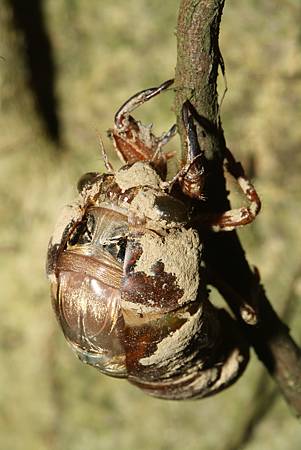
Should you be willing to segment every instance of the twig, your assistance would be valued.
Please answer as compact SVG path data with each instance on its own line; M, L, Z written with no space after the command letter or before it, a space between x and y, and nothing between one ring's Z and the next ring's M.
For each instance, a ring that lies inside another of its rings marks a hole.
M222 164L225 142L223 132L218 114L217 88L216 84L220 59L218 41L220 21L225 0L181 0L177 32L178 44L178 58L175 77L176 93L175 109L177 114L180 133L182 136L181 107L188 98L203 119L204 125L199 131L200 144L205 151L210 171L206 186L206 195L208 199L208 209L215 212L229 209ZM251 269L246 259L244 251L235 232L210 234L205 243L205 262L217 275L243 298L254 305L254 291L258 306L259 324L255 326L248 326L241 320L237 306L226 292L221 292L240 323L246 337L258 356L278 385L287 402L297 416L301 416L301 350L290 336L288 328L279 318L271 305L257 276Z

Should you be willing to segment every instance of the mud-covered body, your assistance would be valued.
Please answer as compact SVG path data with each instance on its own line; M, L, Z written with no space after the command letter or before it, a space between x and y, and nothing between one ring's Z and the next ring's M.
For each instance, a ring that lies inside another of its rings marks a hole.
M218 324L206 298L206 292L200 278L201 243L197 232L189 226L190 214L189 208L179 200L166 193L164 183L148 163L138 162L122 169L114 175L97 175L84 186L77 202L65 208L49 246L48 272L52 285L53 305L67 340L80 359L109 375L128 378L136 384L156 392L156 386L167 384L165 389L160 388L160 396L171 396L173 383L183 383L183 372L187 375L188 392L181 391L181 396L190 397L192 393L190 384L198 377L197 366L201 369L207 358L199 357L205 347L207 353L208 342L212 345L218 333ZM147 181L145 186L135 186L134 179Z
M79 358L108 375L127 379L151 395L169 399L197 398L212 394L233 383L243 370L248 360L248 346L238 344L236 327L228 314L213 307L208 299L205 280L201 267L202 238L194 227L191 198L201 197L202 173L199 169L200 157L194 154L172 182L165 182L166 158L159 152L161 143L174 134L174 128L160 139L153 138L149 128L141 134L142 125L127 117L124 108L115 115L120 120L113 131L115 143L122 138L126 145L118 149L128 163L116 172L107 174L91 173L84 175L78 183L79 198L63 210L49 244L47 260L47 273L51 284L52 300L55 313L67 340ZM213 217L212 224L231 229L230 216L228 211L219 222ZM171 84L170 80L158 88L145 91L150 98ZM136 147L144 148L147 144L155 146L139 154ZM225 329L231 330L225 343L222 338ZM134 96L130 101L132 109ZM137 161L132 161L136 153Z

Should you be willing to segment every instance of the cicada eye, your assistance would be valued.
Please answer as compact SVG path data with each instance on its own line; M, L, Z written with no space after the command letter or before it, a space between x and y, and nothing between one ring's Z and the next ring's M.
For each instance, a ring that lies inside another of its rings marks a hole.
M68 242L69 246L80 245L86 244L92 241L94 231L95 227L95 219L93 215L88 213L87 213L83 218L81 222L80 222Z
M95 180L95 178L100 174L96 172L88 172L81 176L77 184L77 189L79 193L81 193L85 187L92 185Z

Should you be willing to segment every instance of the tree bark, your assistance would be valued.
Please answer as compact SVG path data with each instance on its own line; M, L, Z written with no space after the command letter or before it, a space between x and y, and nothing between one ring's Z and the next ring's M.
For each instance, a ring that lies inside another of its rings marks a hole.
M207 210L218 212L229 209L229 205L223 172L223 160L225 141L219 115L217 88L218 67L223 65L218 43L220 23L225 0L182 0L180 6L177 31L178 47L178 55L175 79L176 94L175 107L183 148L182 157L185 161L186 150L183 135L181 111L184 102L189 99L199 115L201 124L198 128L198 134L201 147L205 152L208 162L209 175L206 181ZM245 257L245 253L235 232L212 233L205 238L204 247L204 260L206 265L219 281L219 290L238 320L246 338L270 374L277 383L287 402L297 416L301 416L301 351L290 335L288 327L278 317L267 297L257 274L252 271ZM247 325L241 318L239 304L234 298L242 298L256 309L259 320L257 325Z

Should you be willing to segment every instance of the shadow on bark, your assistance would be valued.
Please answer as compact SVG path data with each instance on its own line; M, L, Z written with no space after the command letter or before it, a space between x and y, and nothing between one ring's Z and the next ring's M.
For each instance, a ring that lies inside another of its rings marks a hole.
M36 107L49 137L55 144L59 144L61 140L61 126L58 115L58 101L55 92L55 87L56 73L51 42L46 26L43 10L43 0L27 0L23 2L19 0L8 0L13 14L13 22L15 27L23 35L26 63L28 69L29 79L29 85L35 100Z

